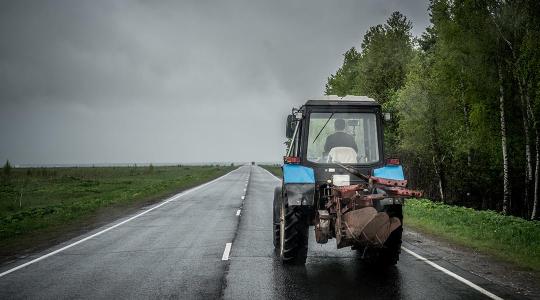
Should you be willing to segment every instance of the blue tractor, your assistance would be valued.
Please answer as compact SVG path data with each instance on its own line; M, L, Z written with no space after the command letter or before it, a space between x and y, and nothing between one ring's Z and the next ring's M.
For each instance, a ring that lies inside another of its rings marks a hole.
M402 167L396 159L384 160L383 137L383 123L390 115L382 113L381 105L374 100L364 96L325 96L309 100L298 109L294 109L287 118L286 133L288 144L287 154L284 158L282 185L275 189L273 207L273 240L276 251L284 264L304 264L307 258L309 227L313 225L316 242L324 244L334 237L337 248L350 247L361 252L361 257L369 262L386 265L395 265L399 259L403 220L402 207L404 198L421 196L420 192L407 189Z

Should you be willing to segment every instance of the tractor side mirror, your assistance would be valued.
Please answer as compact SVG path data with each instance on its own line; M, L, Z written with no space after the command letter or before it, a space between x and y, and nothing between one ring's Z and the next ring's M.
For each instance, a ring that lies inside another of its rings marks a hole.
M294 123L295 119L294 115L289 115L287 116L286 127L286 137L290 139L293 136L295 127L294 128Z

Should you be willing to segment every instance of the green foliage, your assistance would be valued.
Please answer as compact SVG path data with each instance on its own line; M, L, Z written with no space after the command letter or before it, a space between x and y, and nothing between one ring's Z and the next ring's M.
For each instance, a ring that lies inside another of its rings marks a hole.
M540 18L540 2L531 0L505 1L431 0L429 6L431 24L419 38L413 40L410 33L411 23L400 13L394 12L384 24L373 26L366 32L362 41L362 51L358 52L353 48L345 53L343 65L326 83L326 94L351 94L371 96L381 103L385 112L390 112L397 117L385 125L385 155L401 157L411 186L424 190L429 198L485 209L501 210L503 194L503 171L507 171L512 195L509 207L512 214L530 217L535 197L534 181L540 181L536 177L527 185L526 169L536 167L536 140L540 133ZM507 168L503 168L501 128L505 125L505 146L508 153ZM501 124L500 88L503 92L505 123ZM528 148L532 155L526 156Z
M391 100L403 84L407 73L407 67L413 56L413 43L411 34L412 24L405 16L398 12L394 12L384 24L373 26L367 31L362 42L362 50L359 54L354 47L344 54L344 62L337 72L329 77L326 86L326 94L347 95L368 95L381 103L385 112L396 114L395 103ZM395 151L398 138L397 131L398 118L394 118L392 122L386 123L385 134L385 145L388 154L392 155Z
M361 57L354 47L343 54L344 60L342 67L334 74L329 77L326 86L326 95L335 95L344 96L351 93L355 88L355 81L358 77L359 73L358 70L358 66Z
M409 225L434 234L441 236L450 240L496 256L504 260L510 261L524 267L540 270L540 225L540 221L528 221L512 216L506 216L493 211L478 211L470 208L447 205L426 200L408 200L405 205L404 214L405 225Z
M362 44L362 57L359 67L359 75L357 79L357 84L353 92L354 94L367 95L374 98L384 105L390 100L392 96L403 84L407 70L407 66L412 57L412 38L411 34L412 24L405 16L398 12L393 12L385 24L371 27L365 35ZM393 112L393 107L388 104L385 110Z

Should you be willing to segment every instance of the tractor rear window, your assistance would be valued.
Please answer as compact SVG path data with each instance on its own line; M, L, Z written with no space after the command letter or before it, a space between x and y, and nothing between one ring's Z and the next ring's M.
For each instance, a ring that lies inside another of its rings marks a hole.
M318 163L368 164L378 162L379 158L376 115L372 113L310 113L309 133L307 151L307 157L309 161Z

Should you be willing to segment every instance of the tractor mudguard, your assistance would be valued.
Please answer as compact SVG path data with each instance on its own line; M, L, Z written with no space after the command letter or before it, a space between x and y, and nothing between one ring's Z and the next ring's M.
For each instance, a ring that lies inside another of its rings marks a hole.
M386 166L379 168L373 170L373 176L386 179L397 180L404 180L404 174L403 169L401 165L386 165Z
M314 202L315 186L315 178L313 169L299 165L285 164L283 167L283 181L287 197L288 206L296 206L301 205L308 206L312 206Z
M386 165L386 166L379 168L373 170L373 176L385 179L398 180L405 180L403 169L402 165ZM400 198L388 197L376 202L375 207L378 211L382 211L385 206L398 205L402 205L404 200ZM377 190L378 193L384 193L382 190L378 189Z

